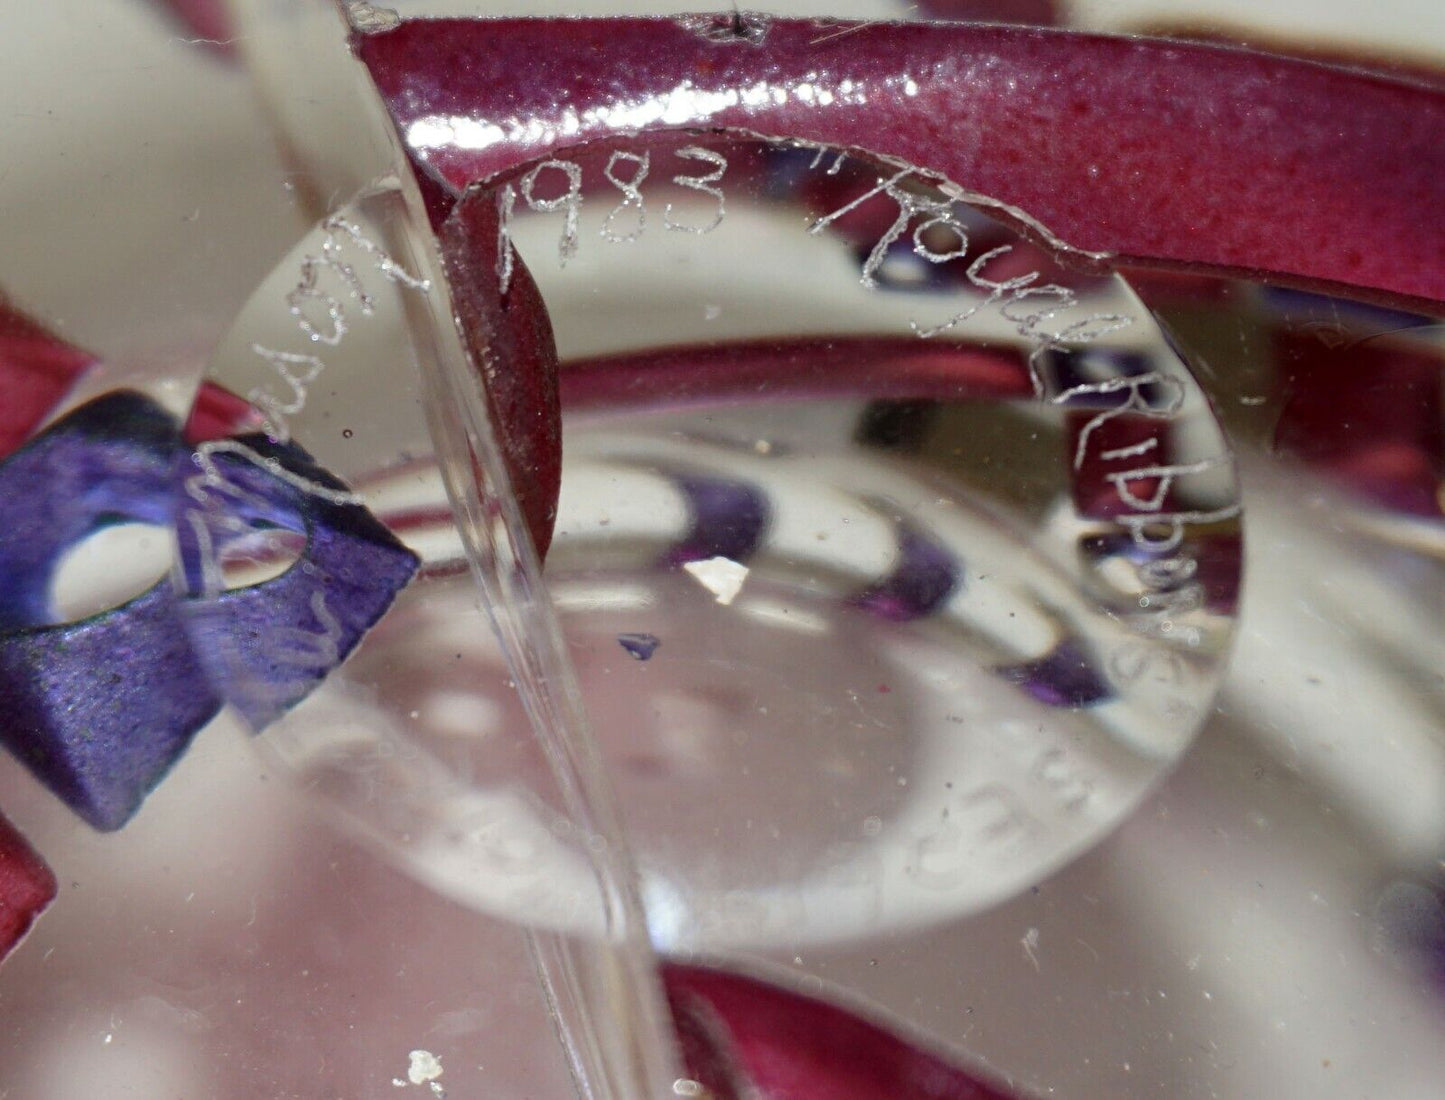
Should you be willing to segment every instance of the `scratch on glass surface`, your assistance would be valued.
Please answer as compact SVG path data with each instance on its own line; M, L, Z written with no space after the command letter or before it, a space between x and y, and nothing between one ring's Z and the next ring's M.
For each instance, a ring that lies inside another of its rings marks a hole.
M766 39L772 20L771 16L761 12L743 11L734 6L731 12L690 14L680 16L675 20L679 26L709 42L720 44L742 44L759 45Z

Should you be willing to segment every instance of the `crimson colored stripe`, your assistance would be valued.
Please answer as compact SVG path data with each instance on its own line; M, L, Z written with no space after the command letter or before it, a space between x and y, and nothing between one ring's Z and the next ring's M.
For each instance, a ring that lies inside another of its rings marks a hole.
M1199 265L1400 298L1445 301L1445 91L1359 71L1221 46L995 26L898 24L869 26L841 35L839 24L776 19L761 44L716 43L668 19L412 20L391 31L358 38L357 45L403 134L421 118L462 116L497 128L484 149L450 145L412 150L417 159L455 189L566 144L636 129L726 127L870 150L900 158L1025 211L1074 247L1152 263ZM641 107L668 104L666 116L651 122Z
M0 961L12 950L34 921L56 896L57 886L54 874L20 834L4 817L0 815Z

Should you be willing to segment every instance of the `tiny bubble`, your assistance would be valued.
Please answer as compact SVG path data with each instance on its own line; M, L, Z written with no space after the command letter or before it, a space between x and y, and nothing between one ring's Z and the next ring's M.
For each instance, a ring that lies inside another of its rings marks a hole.
M342 431L343 438L349 439L353 437L354 433L352 429L347 428Z

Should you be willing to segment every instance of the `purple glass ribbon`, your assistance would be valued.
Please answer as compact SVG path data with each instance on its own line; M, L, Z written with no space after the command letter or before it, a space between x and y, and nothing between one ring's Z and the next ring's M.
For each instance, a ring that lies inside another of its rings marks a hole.
M1080 639L1066 638L1041 657L995 668L995 674L1007 681L1014 684L1035 700L1048 706L1062 708L1082 708L1110 700L1114 693L1085 644Z
M913 525L900 521L897 525L898 552L891 572L851 599L854 605L890 621L902 623L925 617L939 610L963 584L963 563L944 545Z
M52 576L63 554L100 528L114 522L170 523L176 453L175 422L154 403L136 393L115 393L89 403L60 419L0 465L0 742L94 828L111 831L124 823L220 704L195 659L180 620L172 587L164 581L126 604L73 623L56 622L51 597Z
M140 393L114 392L66 414L0 464L0 741L48 787L97 830L123 826L223 702L233 702L259 729L302 698L347 655L415 571L417 559L361 507L308 498L284 480L253 464L224 472L267 512L264 520L304 531L308 541L300 563L274 579L206 601L182 601L164 580L128 602L75 622L58 622L51 591L55 570L66 552L109 523L138 522L170 526L193 463L168 412ZM328 641L301 670L275 638L320 629ZM294 446L275 453L285 467L326 484L340 485ZM237 664L216 659L235 650L245 658ZM323 603L313 594L325 583ZM265 440L249 441L259 451Z
M664 567L675 567L720 556L740 563L751 559L761 545L771 519L771 511L765 491L745 481L690 475L675 477L675 483L687 502L690 518L689 530L684 537L663 555L661 563Z
M298 485L309 485L331 494L346 494L346 486L295 444L274 444L258 433L236 439L256 460L225 452L213 455L215 475L228 489L207 498L225 504L224 523L206 528L209 546L200 544L190 516L215 519L187 495L176 528L189 589L200 592L198 571L207 553L222 554L228 543L242 537L243 528L281 528L306 536L306 547L300 561L272 580L184 601L186 627L210 679L256 730L264 729L305 697L350 654L366 631L377 622L419 568L419 559L363 507L326 498ZM256 462L276 462L292 480L286 480Z

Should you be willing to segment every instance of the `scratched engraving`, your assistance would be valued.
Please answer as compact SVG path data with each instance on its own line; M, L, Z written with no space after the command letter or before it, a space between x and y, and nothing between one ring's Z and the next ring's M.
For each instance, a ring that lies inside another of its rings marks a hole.
M603 237L612 243L625 243L637 240L646 229L646 212L640 189L648 174L650 167L650 155L646 150L640 154L618 150L613 152L604 170L604 174L609 181L622 192L623 200L607 215L600 232ZM624 212L634 207L636 214L635 228L626 233L619 233L615 226L616 221ZM622 179L616 174L619 162L629 162L634 166L630 179Z
M1200 526L1228 521L1229 460L1196 425L1202 401L1143 313L1133 318L1124 292L1094 276L1078 281L988 224L956 191L903 164L864 167L846 151L820 144L779 158L699 134L672 145L638 139L560 153L519 169L478 200L497 203L495 273L504 296L519 270L521 247L565 336L563 357L610 353L614 328L630 341L628 306L646 313L638 330L679 336L682 349L699 330L720 345L774 325L789 334L790 289L815 312L797 311L799 338L836 331L935 341L903 354L950 364L955 351L1002 347L1009 407L997 424L1039 428L1037 452L1053 467L1019 465L1021 478L1037 477L1037 491L1017 505L1048 539L1050 589L1009 588L1033 566L999 567L972 549L934 623L987 624L978 648L909 679L890 670L876 689L912 706L898 721L930 755L924 767L884 779L889 801L857 805L815 839L796 896L816 911L784 921L781 900L752 889L718 889L686 916L695 926L677 936L701 942L785 939L808 926L927 919L1027 879L1115 822L1181 724L1198 710L1224 612L1201 577ZM344 256L323 248L285 301L300 333L278 347L252 347L269 383L252 401L283 433L322 379L328 350L350 336L364 287L332 272L348 258L368 274L341 233ZM329 658L324 604L300 615L307 628L280 641L301 668ZM245 483L235 464L266 459L237 452L205 454L215 474L196 483L226 494L225 473ZM790 228L801 254L747 281ZM894 393L862 373L843 401L887 401ZM790 441L786 412L756 452L786 456ZM898 547L900 588L932 560ZM727 278L717 297L685 297L715 269ZM931 738L957 733L968 751L936 748ZM346 491L298 484L300 490L356 503ZM704 247L669 234L714 234ZM850 625L863 602L843 593ZM939 544L951 551L952 529L939 523ZM213 527L195 534L221 542L227 532ZM826 913L816 894L842 902ZM1029 446L995 452L1005 462ZM930 473L950 460L930 453ZM560 303L582 302L574 317Z
M761 44L765 39L771 24L771 16L756 12L746 12L735 8L732 12L692 14L675 17L679 26L709 42L720 44Z
M1073 287L1047 281L1038 267L1019 272L1015 244L975 246L964 210L965 200L987 208L989 201L943 184L914 167L895 163L810 222L807 233L822 235L868 204L883 200L893 208L883 229L869 244L856 277L866 290L883 291L882 268L902 249L930 267L954 270L957 284L971 291L953 312L940 321L907 320L911 331L925 341L961 331L985 310L1008 324L1023 342L1034 397L1047 405L1088 409L1088 418L1073 439L1072 468L1081 472L1092 454L1104 468L1096 474L1117 498L1118 510L1107 519L1149 557L1178 559L1171 572L1155 570L1139 584L1150 593L1130 620L1148 638L1171 636L1198 645L1198 631L1175 633L1175 619L1204 602L1188 585L1197 564L1180 550L1190 528L1229 521L1239 514L1237 504L1202 509L1179 505L1181 487L1201 486L1213 471L1228 473L1230 460L1224 455L1176 460L1165 449L1172 428L1185 414L1187 391L1184 380L1164 368L1058 385L1044 368L1052 354L1078 351L1136 325L1136 318L1119 311L1091 311ZM612 243L636 242L648 229L647 187L656 169L656 152L619 148L611 151L601 174L619 197L601 223L601 237ZM557 255L563 264L577 253L579 217L585 200L582 163L557 156L532 167L518 182L522 199L532 211L564 214ZM673 184L710 198L716 206L710 220L684 221L672 202L664 204L660 219L665 229L700 234L713 232L725 221L727 157L717 149L693 143L672 151L676 160L696 162L699 170L668 173ZM513 267L511 221L517 193L509 183L498 190L500 233L498 267L505 293ZM796 147L811 151L806 170L835 177L850 154L825 144L803 143ZM1159 424L1159 433L1100 447L1107 426L1121 418ZM309 378L309 362L286 360L275 368L284 381ZM295 403L294 388L266 407L284 416ZM539 178L552 180L551 198L541 198ZM1057 244L1044 227L1030 222L1045 239ZM319 300L319 307L329 312L330 300Z
M692 233L701 235L711 233L723 223L726 212L726 203L724 191L716 185L721 181L728 167L728 160L719 152L699 146L686 146L677 151L677 157L698 160L711 166L711 171L695 176L680 174L673 177L673 182L678 185L710 196L717 202L713 219L702 226L691 226L673 220L673 204L665 205L663 219L666 229Z
M1129 506L1143 513L1156 513L1162 510L1165 498L1177 478L1217 468L1225 461L1217 456L1185 464L1145 466L1119 472L1108 472L1104 476L1114 487L1119 499ZM1152 494L1147 497L1140 497L1130 486L1137 481L1150 481L1156 483Z
M897 164L879 173L874 183L855 189L840 205L814 218L806 231L817 236L878 198L892 204L892 216L863 258L857 277L864 289L881 290L881 268L900 247L930 267L958 266L959 283L973 291L954 313L935 323L910 318L908 327L922 340L958 331L985 310L1007 322L1025 343L1031 384L1038 400L1057 406L1084 405L1091 415L1075 437L1072 466L1081 472L1104 427L1121 417L1158 422L1163 434L1184 414L1187 388L1178 376L1161 369L1067 385L1054 391L1042 367L1050 353L1082 349L1135 325L1135 318L1118 311L1088 312L1073 287L1046 281L1039 268L1017 272L1014 244L975 248L962 209L966 197L987 207L989 201L941 184L915 167ZM1228 521L1239 513L1236 505L1207 508L1171 507L1178 485L1228 466L1227 456L1173 462L1164 454L1162 434L1098 450L1103 476L1123 510L1109 520L1128 533L1134 545L1152 555L1174 555L1191 527ZM584 201L583 168L578 162L558 157L533 166L518 182L522 199L531 210L564 214L558 252L562 264L577 253L579 218ZM646 186L654 167L653 153L622 148L612 151L601 174L621 196L602 222L601 236L611 243L639 240L648 227ZM685 223L670 202L660 216L665 229L703 234L716 230L726 217L727 199L722 183L729 166L725 154L696 143L674 150L675 159L698 162L699 171L672 174L673 184L712 198L716 208L710 220ZM498 267L505 293L513 266L510 224L517 193L509 183L498 190L500 233ZM836 176L848 156L847 150L806 142L798 147L812 151L806 170ZM275 367L283 381L307 380L314 365L303 360L284 360ZM539 197L539 178L560 176L565 188L548 199ZM281 416L296 404L294 384L290 396L282 394L265 407ZM320 316L312 328L321 336L335 335L336 326L322 333ZM327 318L331 315L331 300L317 299ZM1034 226L1043 237L1058 245L1042 226Z
M319 588L312 592L309 602L312 612L320 625L320 630L315 632L296 627L279 626L268 635L269 650L276 659L304 671L322 671L335 667L340 658L339 645L342 635L340 623L327 603L325 591Z
M358 268L361 258L387 281L425 294L431 283L410 273L341 213L323 220L320 254L303 257L298 281L283 299L300 332L312 345L337 348L349 331L348 304L365 317L375 313L375 299ZM229 455L314 498L336 505L359 505L362 498L354 492L318 482L288 469L282 462L236 439L213 439L198 444L192 457L197 470L182 482L188 501L182 519L193 536L198 555L203 596L215 596L225 587L216 546L217 535L244 535L254 528L236 513L244 505L264 514L271 504L228 477L217 458ZM293 352L253 343L250 348L283 388L279 391L270 383L254 387L246 397L263 416L262 429L276 444L291 440L290 419L306 409L312 389L327 367L323 358L312 352ZM320 661L336 646L327 624L333 622L318 588L312 609L323 628L320 636L303 631L311 640L302 643L289 635L278 640L295 642L294 653L313 654L305 660ZM328 327L306 312L309 303L321 303ZM322 288L320 276L327 271L339 285L339 294Z
M1082 396L1110 395L1122 392L1126 395L1121 403L1094 416L1080 432L1073 461L1075 470L1082 468L1088 452L1089 441L1096 431L1111 420L1130 412L1153 419L1172 420L1182 410L1186 390L1180 380L1157 370L1139 375L1115 378L1071 387L1053 396L1050 400L1060 405ZM1168 399L1162 407L1151 403L1142 391L1152 385L1168 392Z
M564 222L558 248L559 262L563 265L577 254L579 243L579 221L581 204L582 173L579 166L568 160L552 159L538 165L525 174L520 181L520 193L530 209L539 212L554 212L560 210L564 212ZM539 176L549 170L562 172L567 181L567 189L562 195L548 199L537 198L535 191Z
M961 263L963 278L979 294L939 324L908 323L920 339L932 339L962 327L984 310L995 310L1028 345L1027 361L1035 398L1057 406L1103 403L1077 434L1072 462L1075 472L1083 469L1104 427L1121 416L1159 424L1160 434L1097 451L1104 479L1124 511L1110 520L1127 532L1133 545L1156 559L1133 566L1144 591L1129 625L1143 638L1199 646L1202 636L1197 626L1178 629L1180 620L1205 608L1204 589L1194 578L1199 563L1181 551L1188 528L1235 519L1238 505L1199 509L1169 507L1180 482L1230 466L1224 454L1188 461L1168 461L1161 457L1163 435L1183 416L1187 390L1182 379L1161 370L1072 385L1053 393L1041 367L1048 355L1094 344L1135 324L1133 316L1104 311L1078 316L1082 306L1073 288L1045 282L1038 269L1003 278L992 278L992 267L1014 254L1014 245L998 246L971 256L969 238L948 200L919 193L929 182L909 166L880 174L873 185L814 221L808 231L817 234L874 198L887 198L897 210L862 262L858 280L866 289L879 289L879 270L911 227L911 254L930 265ZM1155 682L1170 676L1176 685L1183 681L1183 666L1176 656L1160 657L1157 645L1142 641L1122 645L1106 662L1117 684L1133 684L1152 671ZM1072 772L1067 756L1057 751L1032 763L1031 777L1052 789L1067 811L1076 812L1088 803L1091 781ZM957 841L957 826L950 823L921 842L913 866L922 883ZM1164 700L1165 716L1182 721L1192 718L1196 708L1179 694ZM827 147L817 145L808 170L816 171L824 161Z
M311 593L308 604L320 627L316 631L293 625L273 625L267 633L268 657L301 673L323 673L335 667L340 661L340 644L343 632L339 621L329 605L325 591L318 585ZM282 682L270 682L264 678L246 677L243 690L252 702L272 705L290 703L294 697L295 685ZM222 631L210 640L220 661L235 672L243 672L248 666L238 638L231 633Z
M558 247L559 262L563 267L580 249L580 220L585 201L582 166L565 158L554 158L538 164L521 177L516 188L508 182L497 190L498 218L497 272L502 295L509 291L515 264L515 247L512 230L518 192L528 208L539 213L563 212L564 220ZM609 243L631 243L641 238L647 229L646 201L642 188L653 167L650 151L612 150L602 174L623 196L605 217L599 233ZM701 235L710 234L722 224L726 215L726 194L720 186L729 165L726 157L720 152L700 146L686 146L675 150L676 158L701 162L708 170L671 176L675 185L710 197L716 205L711 219L700 224L688 224L677 219L673 202L665 203L661 220L666 230ZM550 198L538 197L539 178L547 171L560 172L566 180L566 191ZM622 231L621 220L629 216L634 219L631 230Z
M1132 324L1134 319L1118 314L1099 314L1077 319L1052 332L1043 323L1079 306L1074 290L1054 284L1036 285L1041 277L1038 270L1000 281L988 278L984 271L990 263L1015 251L1013 245L1003 245L987 251L969 261L964 278L987 296L932 326L912 320L909 328L922 339L930 339L957 328L984 310L996 306L1000 315L1015 325L1018 334L1032 344L1030 363L1036 396L1044 397L1044 388L1036 367L1045 351L1093 342ZM914 168L903 168L812 223L808 232L817 234L877 196L886 196L898 207L893 221L876 242L863 263L859 278L864 288L877 289L878 273L889 253L912 223L912 254L933 265L967 258L970 242L954 211L954 201L921 194L915 186L926 182ZM942 227L958 241L955 247L942 252L927 244L927 234ZM811 166L819 165L824 149L818 149Z
M344 243L365 254L384 278L410 289L428 291L429 281L413 276L361 232L360 228L340 215L331 215L322 224L323 235L321 256L308 255L302 261L300 279L285 298L289 313L296 318L299 330L312 342L337 347L348 330L347 315L340 299L317 286L321 271L330 270L345 285L363 316L375 313L374 295L367 291L355 266L344 259L341 249ZM290 440L288 417L299 414L306 406L310 388L325 369L324 361L312 354L288 352L253 343L252 349L287 387L288 395L279 395L266 386L256 387L246 396L266 416L264 427L268 435L280 443ZM305 301L323 301L332 330L322 333L304 310Z

